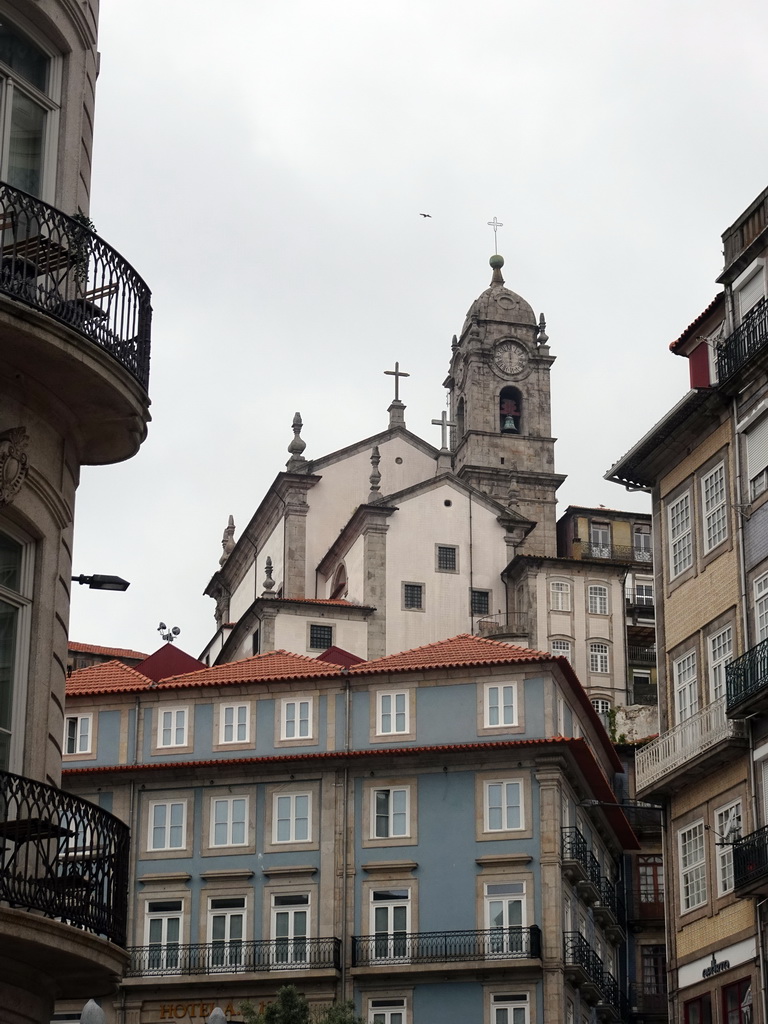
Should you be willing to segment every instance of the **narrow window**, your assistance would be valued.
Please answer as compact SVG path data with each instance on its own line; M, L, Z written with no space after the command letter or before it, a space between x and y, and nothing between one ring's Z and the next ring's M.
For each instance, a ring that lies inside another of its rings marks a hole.
M92 714L75 716L67 716L65 720L65 754L91 753L91 736Z
M634 560L638 562L651 562L652 558L651 543L651 536L650 527L645 525L634 525L633 533Z
M589 658L590 672L597 673L609 673L609 649L607 644L597 642L589 643Z
M310 827L310 818L311 796L308 792L301 794L282 794L274 796L273 815L273 842L278 843L288 843L307 842L311 840Z
M704 548L707 553L727 539L728 531L725 478L725 471L724 464L720 463L717 467L703 477L701 483L704 518Z
M607 587L599 585L590 585L588 589L588 605L590 614L606 615L608 612L608 591Z
M485 783L485 795L486 799L485 814L486 831L509 831L523 828L522 787L520 781L500 781Z
M690 652L673 662L673 672L675 684L677 723L682 723L694 715L698 710L699 699L698 694L696 652Z
M373 819L372 838L388 838L407 837L409 833L409 787L392 788L376 789L372 791L372 813Z
M768 573L766 573L755 580L754 586L755 608L755 622L757 633L757 638L759 642L768 638Z
M306 893L294 893L290 894L273 894L272 899L272 938L275 945L274 952L275 963L279 965L286 964L305 964L308 960L309 946L308 942L310 923L310 895Z
M409 717L408 692L379 692L377 696L377 733L381 735L404 733L409 732Z
M553 611L570 611L571 607L571 584L563 581L550 581L550 606Z
M732 659L733 650L732 635L732 627L729 626L708 638L709 654L710 688L711 700L715 701L725 696L726 690L725 669Z
M590 524L590 556L597 558L611 558L611 551L610 526L606 523L593 523Z
M187 742L187 708L171 710L161 710L158 714L158 747L168 747L185 746Z
M506 387L501 390L499 401L499 420L501 433L516 434L521 434L522 410L522 397L518 389L513 387Z
M186 802L182 801L174 802L156 802L149 805L149 849L155 851L183 849L186 844L185 830L186 820Z
M490 591L473 589L470 592L470 598L471 614L474 616L486 616L489 614L490 602Z
M717 810L715 814L715 830L717 838L718 882L719 895L724 895L732 891L734 886L733 842L741 837L742 821L742 812L741 801L737 800Z
M691 910L707 902L704 827L703 821L689 827L678 833L679 850L681 903L682 912Z
M248 803L247 798L223 798L211 800L211 846L221 847L228 846L239 846L247 844L247 811Z
M209 898L209 912L208 931L211 948L210 961L212 968L236 969L243 964L243 945L246 901L244 897Z
M489 684L485 685L485 724L488 728L517 725L517 714L516 683L504 684L506 685Z
M378 960L408 960L410 953L410 889L394 889L377 890L371 891L371 923L373 935L374 956Z
M175 971L179 966L179 950L181 935L183 900L149 900L146 905L146 926L145 931L147 948L147 966L152 971Z
M313 701L311 697L303 700L287 700L282 702L282 730L281 739L285 740L296 739L312 739L312 719Z
M247 704L225 705L221 708L220 726L220 743L240 743L249 741L249 726L250 710Z
M693 563L690 498L687 492L668 507L669 537L669 557L671 573L671 577L675 578L689 568Z

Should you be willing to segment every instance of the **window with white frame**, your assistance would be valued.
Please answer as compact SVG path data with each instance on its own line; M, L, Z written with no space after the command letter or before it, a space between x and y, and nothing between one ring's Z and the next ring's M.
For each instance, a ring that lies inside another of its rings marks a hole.
M313 701L311 697L303 699L283 700L281 711L281 739L285 740L298 739L307 739L312 738L312 723Z
M4 17L0 26L0 120L5 126L0 154L0 178L14 187L50 201L54 198L55 158L61 61L13 26Z
M761 495L768 486L768 416L763 416L748 429L745 435L747 470L748 477L750 481L750 499L753 500Z
M734 304L739 322L743 322L748 315L765 297L765 261L757 258L733 283Z
M510 993L508 994L492 994L491 999L491 1024L529 1024L529 997L527 993Z
M716 810L715 815L715 825L718 871L718 889L719 895L723 895L734 890L733 842L741 837L742 823L742 806L740 800L736 800Z
M405 998L385 998L381 999L370 999L368 1005L369 1009L368 1016L368 1024L406 1024L406 1010L407 1004Z
M588 588L588 608L590 614L595 614L606 615L608 612L608 591L607 587L600 585L590 585Z
M609 649L607 644L600 642L593 642L589 644L589 668L591 673L609 673Z
M211 824L210 829L211 841L210 846L217 847L242 846L248 843L247 826L248 804L247 797L212 798L211 805Z
M409 731L409 696L407 690L397 692L378 692L376 696L377 710L377 726L376 731L378 735L390 735L406 733Z
M68 755L91 752L92 714L70 715L65 717L64 753Z
M698 691L696 651L691 651L673 661L673 673L675 688L675 706L678 725L694 715L698 710L699 702Z
M755 624L758 642L768 638L768 573L765 573L756 579L754 583L754 592Z
M295 843L311 841L311 793L291 793L289 794L275 794L273 798L273 843Z
M371 837L384 839L406 837L410 835L409 817L410 789L407 785L402 787L380 788L372 790L371 805Z
M524 826L522 782L517 779L507 781L488 781L484 783L485 801L485 832L521 830Z
M652 559L650 526L644 525L635 525L633 528L633 538L634 560L638 562L650 562Z
M556 656L561 656L566 658L570 663L572 650L570 640L554 639L551 642L551 653Z
M276 964L299 964L306 963L308 959L308 939L310 932L310 894L306 892L299 893L276 893L272 895L272 918L271 922L272 938L275 944L274 958Z
M186 801L158 801L149 803L149 811L148 850L153 851L179 850L186 847Z
M488 883L484 885L485 899L485 927L490 933L488 939L489 946L488 951L493 955L504 956L525 955L527 951L527 937L523 931L526 926L525 899L525 881L508 881L501 883Z
M404 960L409 958L410 952L409 934L410 928L410 889L406 888L375 889L371 893L371 926L374 942L374 955L377 960Z
M158 710L157 746L164 748L171 747L186 746L188 741L188 708L182 708L174 709Z
M182 899L147 900L145 920L145 941L147 948L147 965L151 970L164 971L172 971L179 967L179 949L182 935L183 903Z
M634 604L638 606L647 607L652 607L654 603L653 586L652 580L636 578L634 589Z
M678 832L679 868L681 899L681 908L684 913L703 905L707 901L704 822L700 821Z
M458 572L458 547L451 545L443 545L437 544L435 554L435 565L436 571L453 573Z
M484 692L485 728L511 726L517 725L517 686L515 682L504 684L485 684Z
M591 553L592 557L611 558L610 526L606 523L591 523L590 528L590 539Z
M221 708L220 717L220 733L219 740L220 744L244 743L250 741L250 706L246 704L235 704L233 705L225 705Z
M693 563L693 556L690 496L687 492L668 506L670 576L674 579L688 569Z
M550 583L550 606L552 611L571 611L571 583L564 581L552 580Z
M211 966L219 968L238 968L243 962L243 941L245 933L245 921L246 897L210 897L208 904L208 940L211 946Z
M724 463L720 463L703 477L701 481L704 541L704 552L709 552L727 539L728 533L725 469Z
M26 691L30 634L33 576L33 545L5 532L0 532L0 769L19 769L21 765L26 709Z
M732 627L728 626L708 638L709 659L710 693L711 700L715 702L726 695L726 667L732 660L733 652Z
M597 714L603 717L607 716L611 710L611 705L610 701L604 698L595 698L590 701Z

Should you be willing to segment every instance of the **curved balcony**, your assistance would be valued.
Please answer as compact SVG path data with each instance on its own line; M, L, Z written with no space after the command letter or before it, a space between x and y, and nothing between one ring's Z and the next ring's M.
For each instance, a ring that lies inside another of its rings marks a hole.
M151 294L146 284L129 263L90 229L87 218L70 217L46 203L5 183L0 183L0 292L58 320L107 353L131 374L146 390L148 386L151 324Z
M0 772L0 903L12 908L33 911L124 946L127 908L129 828L112 815L95 805L45 784L6 772Z

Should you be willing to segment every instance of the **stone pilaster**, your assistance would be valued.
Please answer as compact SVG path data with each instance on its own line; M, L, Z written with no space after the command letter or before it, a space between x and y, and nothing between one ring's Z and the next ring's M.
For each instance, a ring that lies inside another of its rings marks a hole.
M375 608L368 621L368 660L386 655L386 535L388 528L384 515L388 516L392 510L388 508L378 514L372 509L362 532L364 539L364 604Z
M535 775L539 788L540 834L541 838L540 883L542 913L541 920L542 937L543 999L543 1019L547 1021L565 1020L564 980L563 975L562 920L563 902L561 859L561 783L563 767L552 764L538 767Z

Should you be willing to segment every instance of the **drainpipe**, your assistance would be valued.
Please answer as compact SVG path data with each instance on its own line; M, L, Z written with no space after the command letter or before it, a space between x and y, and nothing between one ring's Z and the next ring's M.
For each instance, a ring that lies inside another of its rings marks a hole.
M341 974L341 982L342 1000L347 1000L350 996L347 990L347 952L350 940L347 927L348 897L348 868L350 833L349 823L350 819L349 810L349 766L347 758L344 766L342 786L343 820L342 890L341 927L342 951ZM345 680L345 723L344 751L347 755L350 749L351 731L351 683L348 667L343 670Z
M472 608L472 596L471 592L474 586L473 577L473 531L472 508L472 500L471 493L468 497L469 507L468 506L469 517L469 566L470 588L470 633L474 632L474 626Z

